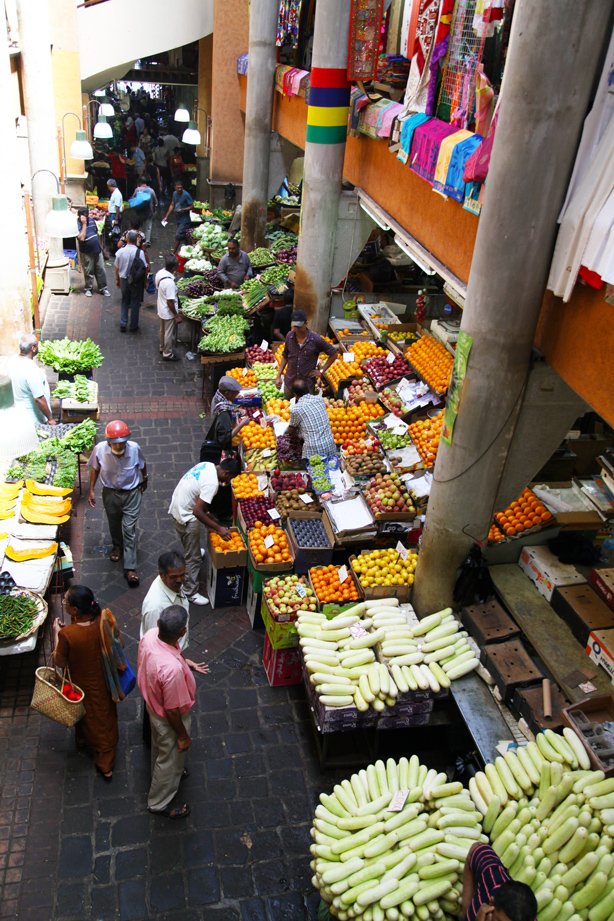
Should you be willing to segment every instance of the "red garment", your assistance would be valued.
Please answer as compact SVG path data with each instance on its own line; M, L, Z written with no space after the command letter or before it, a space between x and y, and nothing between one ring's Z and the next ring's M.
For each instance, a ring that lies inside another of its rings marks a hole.
M578 275L590 286L598 290L604 287L604 282L601 276L596 272L590 270L584 266L580 266Z
M111 173L112 177L126 179L126 171L123 158L119 154L111 152L109 156L111 164Z

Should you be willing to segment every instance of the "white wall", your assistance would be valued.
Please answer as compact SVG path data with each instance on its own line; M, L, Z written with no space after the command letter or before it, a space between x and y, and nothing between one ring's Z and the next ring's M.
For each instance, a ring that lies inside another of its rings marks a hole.
M105 3L78 8L80 57L82 88L84 92L91 92L109 81L109 73L119 80L129 70L135 60L178 47L204 37L213 31L213 0L173 0L172 5L166 0L150 0L145 4L140 0L109 0Z

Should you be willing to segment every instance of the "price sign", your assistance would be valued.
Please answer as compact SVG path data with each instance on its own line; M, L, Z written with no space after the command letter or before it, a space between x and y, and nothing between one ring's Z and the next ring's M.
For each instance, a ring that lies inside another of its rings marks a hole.
M305 588L301 583L297 583L295 586L295 590L299 597L303 598L306 596L307 592Z
M400 541L396 544L396 550L400 557L406 562L409 556L409 552L408 549L404 547Z
M271 547L274 543L274 539L272 535L268 535L264 540L264 545L267 549Z
M262 456L264 458L266 458L271 456L272 452L270 449L265 449L264 451L263 449Z
M263 352L267 352L269 344L267 340L263 339L260 346Z
M405 435L407 430L406 428L399 425L393 429L392 434L397 435Z
M343 361L346 363L353 363L354 361L354 353L352 352L347 352L343 353Z
M347 580L348 576L348 573L347 566L343 565L345 566L340 567L339 571L338 572L340 583L342 583Z
M399 812L403 809L409 794L409 790L397 790L394 795L388 806L387 811L394 812Z
M303 494L299 495L299 497L302 502L306 504L309 504L313 502L313 501L312 497L307 494Z
M247 376L248 372L248 369L243 367L242 372L243 377Z
M274 423L274 428L275 436L278 437L284 435L288 427L289 423L282 421Z
M384 423L387 428L391 429L397 427L398 423L398 418L393 414L388 416L384 419Z
M387 363L391 364L395 362L395 357L394 353L390 352L389 352L387 356Z
M402 390L410 386L410 383L405 377L401 379L401 380L395 389L396 389L397 394L400 394Z
M349 626L350 632L353 638L359 638L367 635L367 633L363 626L358 623Z
M281 517L279 512L275 509L268 509L267 511L270 518L274 520L278 520Z
M259 420L260 424L263 429L267 429L267 423L266 416L262 415Z
M294 397L293 396L289 402L290 406L290 409L293 409L296 403L296 398Z
M262 415L261 411L259 410L258 410L253 413L253 419L256 419Z

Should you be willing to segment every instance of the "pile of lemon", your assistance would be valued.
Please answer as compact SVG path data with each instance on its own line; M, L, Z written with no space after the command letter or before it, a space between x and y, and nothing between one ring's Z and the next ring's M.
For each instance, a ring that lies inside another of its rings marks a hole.
M396 585L405 584L412 585L418 558L418 553L409 551L407 559L403 559L395 549L391 548L386 550L375 550L369 553L359 555L352 563L353 569L358 576L362 587L369 587L379 585Z

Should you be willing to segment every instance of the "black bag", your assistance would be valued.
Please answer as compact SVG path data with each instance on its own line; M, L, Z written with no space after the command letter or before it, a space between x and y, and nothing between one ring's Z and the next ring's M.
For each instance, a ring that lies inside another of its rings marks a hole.
M143 260L140 257L140 250L138 250L132 262L128 278L129 285L135 287L145 284L147 272L147 267Z

